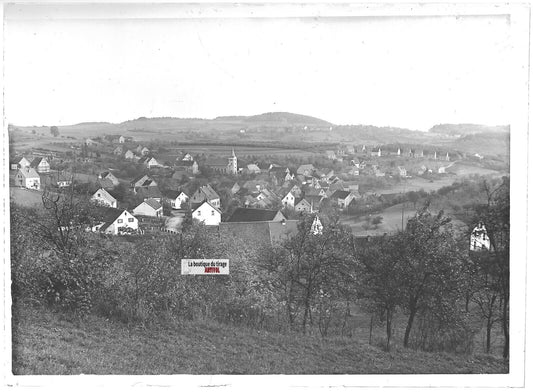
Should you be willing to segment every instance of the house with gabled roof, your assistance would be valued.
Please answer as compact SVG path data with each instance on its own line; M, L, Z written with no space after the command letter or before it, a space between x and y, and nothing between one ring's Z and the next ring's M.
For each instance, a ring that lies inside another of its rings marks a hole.
M124 154L124 158L127 159L133 160L135 156L135 155L132 151L128 149Z
M186 161L193 161L194 159L192 155L188 153L185 153L181 158L181 160L179 156L177 159L177 160Z
M164 200L170 205L172 209L181 209L185 206L186 206L189 200L189 197L185 192L177 190L178 191L167 191L164 195Z
M146 216L161 217L163 214L163 208L161 204L160 204L158 200L152 198L148 198L133 209L133 213L135 216L139 215Z
M227 220L227 222L247 222L270 221L281 221L286 219L282 212L278 210L274 210L251 208L246 208L238 207L233 213Z
M296 210L294 211L301 212L310 213L313 211L311 202L305 199L306 198L301 198L296 201L294 209Z
M130 184L131 188L146 187L157 187L157 182L147 174L142 174L132 180Z
M349 205L356 197L353 193L354 192L343 190L336 190L330 197L331 200L335 203L342 209L347 208Z
M221 212L219 208L215 206L211 203L207 201L205 201L192 211L192 217L193 219L206 225L207 226L218 226L221 221Z
M40 177L36 170L30 167L25 167L20 169L19 169L15 175L14 182L16 186L23 187L29 189L39 190L41 186L40 181Z
M105 171L98 174L98 180L108 180L104 183L107 185L111 184L111 187L117 186L121 183L120 182L110 171Z
M124 147L122 146L118 146L113 150L113 154L118 156L122 155L124 151Z
M118 207L117 206L117 200L103 188L99 188L91 197L91 201L97 204L114 208Z
M32 166L31 165L30 161L23 156L17 156L19 157L14 157L10 162L10 169L12 170L16 170L24 168L28 168Z
M295 198L295 197L290 190L284 189L283 189L279 195L281 202L284 207L290 208L294 208Z
M208 184L199 188L191 195L190 199L191 205L195 206L206 201L213 205L213 206L220 209L220 197L212 187Z
M113 208L106 208L102 210L104 216L103 223L93 227L93 230L98 230L107 234L115 235L124 234L134 234L139 228L138 219L126 210L124 210Z
M144 155L141 159L139 159L138 163L142 164L148 168L149 169L154 167L158 167L163 166L153 157L148 155Z
M35 169L38 173L46 173L50 172L50 165L46 157L38 157L34 158L30 165L30 167Z

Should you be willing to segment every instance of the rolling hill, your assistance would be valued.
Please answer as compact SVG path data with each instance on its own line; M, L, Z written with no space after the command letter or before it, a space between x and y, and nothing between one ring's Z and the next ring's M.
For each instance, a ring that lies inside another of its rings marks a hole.
M491 126L476 124L439 124L432 127L429 131L430 133L434 133L447 135L452 136L463 136L476 134L483 133L509 133L510 129L509 125L504 126L502 125L495 126Z

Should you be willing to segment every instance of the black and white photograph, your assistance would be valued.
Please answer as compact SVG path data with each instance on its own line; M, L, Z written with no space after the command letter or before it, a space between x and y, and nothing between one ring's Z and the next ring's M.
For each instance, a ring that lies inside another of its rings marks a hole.
M84 376L84 383L234 388L245 384L297 388L306 386L525 387L526 339L528 143L530 6L516 3L459 5L455 3L409 4L387 3L80 3L3 3L3 245L4 384L11 387L77 385L77 378L51 376Z

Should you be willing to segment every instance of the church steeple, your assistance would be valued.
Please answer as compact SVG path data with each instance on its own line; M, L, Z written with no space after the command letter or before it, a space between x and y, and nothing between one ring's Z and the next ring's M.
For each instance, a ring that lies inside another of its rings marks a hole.
M236 175L238 171L237 158L235 154L234 149L232 149L232 154L228 159L228 173L231 174Z

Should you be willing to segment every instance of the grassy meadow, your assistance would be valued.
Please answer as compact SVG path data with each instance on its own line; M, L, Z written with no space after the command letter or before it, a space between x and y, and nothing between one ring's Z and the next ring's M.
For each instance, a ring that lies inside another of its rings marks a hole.
M341 337L324 338L298 334L280 334L218 324L213 322L171 321L156 324L131 326L94 316L79 320L43 308L24 304L13 307L12 329L13 341L12 372L16 375L95 374L337 374L393 374L508 373L508 362L496 356L483 354L465 355L420 352L396 346L389 354L379 347L357 338Z

